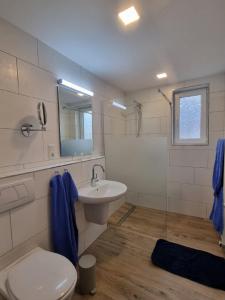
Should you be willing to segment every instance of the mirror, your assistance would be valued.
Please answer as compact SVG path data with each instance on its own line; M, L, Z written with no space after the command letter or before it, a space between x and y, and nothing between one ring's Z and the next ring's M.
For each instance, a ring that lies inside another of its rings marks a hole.
M93 147L92 130L92 107L91 96L78 92L60 85L58 87L59 117L60 125L60 146L61 156L72 156L91 155Z

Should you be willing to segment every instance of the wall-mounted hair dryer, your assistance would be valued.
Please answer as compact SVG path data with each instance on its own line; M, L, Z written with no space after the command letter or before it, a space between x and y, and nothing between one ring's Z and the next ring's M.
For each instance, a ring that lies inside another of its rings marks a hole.
M32 132L42 131L46 131L46 127L45 127L47 123L47 113L46 108L44 102L39 102L37 107L38 117L41 127L42 128L33 128L33 125L29 123L24 123L21 127L21 131L23 135L23 136L28 137L32 135Z

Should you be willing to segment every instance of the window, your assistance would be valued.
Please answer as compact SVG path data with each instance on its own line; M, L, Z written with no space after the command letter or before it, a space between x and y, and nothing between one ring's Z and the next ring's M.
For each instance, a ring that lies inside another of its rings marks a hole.
M180 145L186 145L195 144L204 145L208 144L208 86L196 87L176 90L173 94L173 144Z

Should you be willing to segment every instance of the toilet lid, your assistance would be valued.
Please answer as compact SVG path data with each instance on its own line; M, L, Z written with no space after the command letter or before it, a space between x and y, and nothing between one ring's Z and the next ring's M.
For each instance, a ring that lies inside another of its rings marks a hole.
M7 280L8 284L8 287L15 298L19 300L57 300L63 297L73 286L77 279L77 274L75 269L71 262L62 256L45 250L38 250L27 257L18 263L9 271Z

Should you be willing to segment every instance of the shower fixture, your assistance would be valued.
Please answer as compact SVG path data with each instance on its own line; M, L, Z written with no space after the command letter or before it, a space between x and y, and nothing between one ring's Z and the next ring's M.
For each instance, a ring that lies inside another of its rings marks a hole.
M22 124L21 129L22 135L26 137L28 137L32 135L32 132L42 131L46 131L46 127L45 127L47 123L47 113L46 108L44 102L39 102L37 108L38 113L38 117L41 127L42 128L33 128L33 125L29 123L26 123Z
M169 103L170 107L172 107L172 103L169 98L165 95L165 93L160 90L162 89L158 89L158 92L163 96L165 100Z
M136 137L139 137L140 135L141 128L142 122L142 104L138 102L135 100L134 100L136 112L137 114L137 128Z

